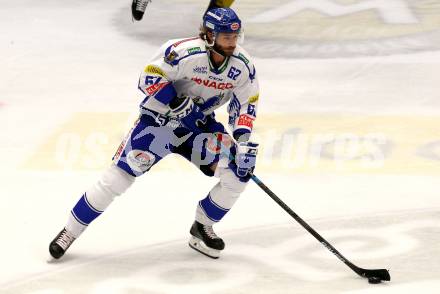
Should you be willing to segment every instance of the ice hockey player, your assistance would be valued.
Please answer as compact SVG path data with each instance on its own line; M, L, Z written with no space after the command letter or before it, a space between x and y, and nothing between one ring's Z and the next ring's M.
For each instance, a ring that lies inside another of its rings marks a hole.
M152 0L133 0L131 7L132 15L133 19L137 20L138 21L142 20L143 16L148 5ZM230 7L234 1L235 0L210 0L210 2L208 6L207 11L214 8L223 8Z
M91 222L99 216L111 204L115 197L125 192L133 183L137 177L145 173L165 156L172 153L179 154L197 166L205 175L218 177L219 181L197 205L195 220L190 230L190 247L212 258L217 258L225 246L224 241L213 231L213 224L219 222L231 208L245 188L250 178L250 173L255 167L258 144L249 140L256 116L259 88L255 68L248 54L238 43L242 30L241 20L231 8L213 8L206 13L198 37L171 40L164 44L159 51L146 66L139 79L139 88L146 96L140 105L140 116L113 156L113 163L103 174L101 179L84 193L71 211L66 225L50 244L49 251L53 258L60 258ZM233 140L228 134L222 123L216 121L214 111L226 103Z

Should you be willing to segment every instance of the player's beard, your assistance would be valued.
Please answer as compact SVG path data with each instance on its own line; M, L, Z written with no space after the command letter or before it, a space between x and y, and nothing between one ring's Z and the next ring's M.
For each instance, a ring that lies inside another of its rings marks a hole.
M215 45L214 43L214 50L218 53L226 57L232 56L233 53L236 47L235 46L231 46L225 47L221 46L216 43Z

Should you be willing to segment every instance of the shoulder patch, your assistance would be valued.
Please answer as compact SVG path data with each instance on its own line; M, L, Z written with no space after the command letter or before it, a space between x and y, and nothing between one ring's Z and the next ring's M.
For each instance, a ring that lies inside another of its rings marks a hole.
M147 65L144 70L145 73L154 74L158 75L162 77L166 77L166 75L164 71L160 68L158 66L152 65Z
M178 63L174 62L176 61L176 59L179 55L173 50L164 57L164 61L172 66L173 66Z

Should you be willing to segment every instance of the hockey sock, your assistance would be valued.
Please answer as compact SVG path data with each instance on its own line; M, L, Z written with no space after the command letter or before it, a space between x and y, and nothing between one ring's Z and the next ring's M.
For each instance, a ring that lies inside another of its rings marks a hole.
M223 217L229 210L229 209L224 208L219 205L215 202L212 199L210 194L208 194L208 196L199 202L199 205L198 210L202 209L201 210L198 214L199 214L199 219L202 218L202 223L206 225L211 225L216 222L220 221ZM203 215L200 214L200 212L203 212Z

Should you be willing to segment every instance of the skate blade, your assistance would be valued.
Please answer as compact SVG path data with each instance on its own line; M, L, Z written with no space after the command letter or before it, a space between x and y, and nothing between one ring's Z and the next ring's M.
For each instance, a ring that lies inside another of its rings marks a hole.
M193 236L191 236L191 237L188 244L193 249L209 257L214 259L218 259L220 255L220 250L214 249L207 246L205 244L203 241Z

